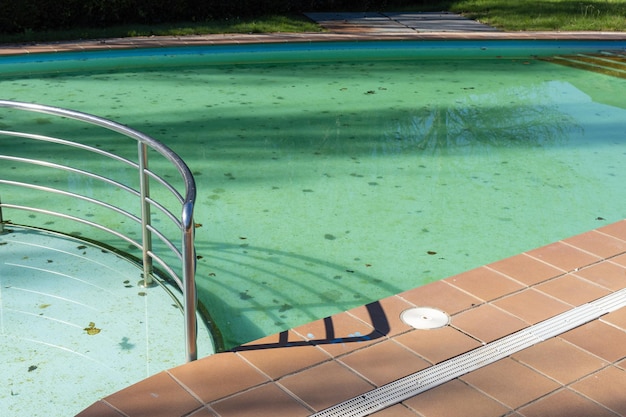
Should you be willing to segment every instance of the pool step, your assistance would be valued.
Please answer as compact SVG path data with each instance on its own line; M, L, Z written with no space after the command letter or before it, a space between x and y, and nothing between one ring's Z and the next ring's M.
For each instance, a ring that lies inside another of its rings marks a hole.
M98 399L154 374L181 364L185 361L184 348L183 317L172 297L162 287L177 295L176 291L167 283L148 289L140 287L141 268L115 253L68 236L10 225L0 237L0 361L2 368L0 379L0 416L73 415ZM199 353L203 356L214 351L208 332L199 330ZM81 387L79 396L73 387Z
M603 74L626 79L626 54L619 52L612 52L608 51L595 54L581 54L557 56L546 58L542 58L542 60L574 68L597 72Z

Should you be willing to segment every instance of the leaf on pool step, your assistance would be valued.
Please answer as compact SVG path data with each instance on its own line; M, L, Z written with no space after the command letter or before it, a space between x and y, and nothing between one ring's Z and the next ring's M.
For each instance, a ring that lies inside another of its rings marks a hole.
M88 335L95 335L99 333L100 333L101 329L95 327L95 323L94 322L90 322L88 327L84 328Z

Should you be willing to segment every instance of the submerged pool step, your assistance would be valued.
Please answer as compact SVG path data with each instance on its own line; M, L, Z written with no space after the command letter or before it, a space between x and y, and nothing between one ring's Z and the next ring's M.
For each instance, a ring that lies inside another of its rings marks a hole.
M596 54L582 54L557 56L546 58L541 58L542 60L574 68L597 72L603 74L626 79L626 55L618 53L607 52Z
M0 236L0 360L2 364L0 379L0 416L73 415L100 398L154 374L181 364L185 361L183 326L183 316L171 294L178 295L168 283L148 289L138 286L142 270L134 263L112 252L72 237L11 225ZM208 331L200 327L199 336L200 355L204 356L214 352ZM80 387L80 395L76 396L73 386Z
M428 390L509 356L524 349L573 329L618 309L626 306L626 288L597 300L572 309L549 319L478 348L425 369L326 409L312 415L310 417L362 417L396 404Z

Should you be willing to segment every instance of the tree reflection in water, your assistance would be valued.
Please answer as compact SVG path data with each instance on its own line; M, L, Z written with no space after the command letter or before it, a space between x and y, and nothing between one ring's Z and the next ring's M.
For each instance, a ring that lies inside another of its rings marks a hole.
M488 152L491 147L537 147L547 144L565 143L574 131L580 132L583 130L572 115L568 114L562 109L556 95L560 89L555 81L527 87L511 88L501 92L479 94L467 89L469 94L459 97L452 103L425 105L409 112L405 117L393 120L386 132L381 151L387 154L395 154L411 149L417 149L426 154L459 153L467 154Z

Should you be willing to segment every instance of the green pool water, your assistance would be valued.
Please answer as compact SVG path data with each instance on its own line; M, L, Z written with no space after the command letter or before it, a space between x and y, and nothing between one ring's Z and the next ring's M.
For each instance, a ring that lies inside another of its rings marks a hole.
M182 156L196 176L200 195L196 209L198 265L199 296L219 329L226 348L468 270L626 217L626 79L543 62L541 56L578 51L623 48L624 44L449 42L437 43L385 42L370 43L145 50L0 59L0 89L2 98L71 108L116 120L161 140ZM55 123L41 117L36 128L50 131ZM4 117L0 125L11 127L11 120Z

